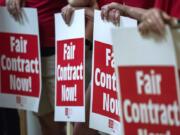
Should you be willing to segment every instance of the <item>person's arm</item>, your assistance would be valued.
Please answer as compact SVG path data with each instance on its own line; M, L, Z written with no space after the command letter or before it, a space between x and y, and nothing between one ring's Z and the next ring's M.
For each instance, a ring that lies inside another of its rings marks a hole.
M93 37L93 29L94 15L94 9L98 9L98 6L96 2L94 2L92 7L86 7L85 10L85 15L87 20L86 27L86 39L89 39L87 40L92 41Z
M24 6L24 5L26 1L27 0L6 0L6 5L9 12L15 19L15 20L20 21L21 21L22 18L21 7Z
M91 0L68 0L68 2L71 6L76 7L81 7L89 5L90 1Z
M74 12L76 9L80 9L84 8L85 9L85 13L86 19L91 20L93 19L93 12L95 11L93 11L95 4L96 6L96 1L94 0L89 0L87 1L83 0L71 0L67 1L70 3L67 6L63 7L61 11L62 11L62 15L64 20L66 23L67 24L69 25L70 23L71 17ZM90 2L88 4L88 1Z
M121 3L112 2L112 3L105 5L101 8L102 13L101 11L102 20L103 19L108 20L113 22L114 23L119 23L120 17L121 16L125 16L133 18L140 21L143 14L146 10L144 9L133 7L125 5L119 4Z
M144 34L148 34L149 32L153 32L160 36L164 34L165 26L165 24L167 24L171 27L177 27L178 22L176 18L170 16L166 13L161 10L160 10L156 8L147 9L136 8L128 6L124 6L124 16L127 16L136 19L140 22L139 26L138 26L141 33Z
M139 26L138 26L141 33L144 34L149 33L147 32L152 31L155 33L162 35L165 28L165 23L168 23L168 25L171 21L172 20L170 16L160 10L154 8L146 10L147 9L138 8L125 5L124 5L117 3L111 3L102 7L102 11L101 16L102 14L102 19L105 19L111 21L116 24L117 22L118 24L120 20L120 16L124 16L133 18L139 21L140 22Z
M141 21L142 17L142 14L143 16L144 12L146 12L146 10L141 8L139 8L133 7L125 5L123 7L123 14L121 15L133 18L139 21Z

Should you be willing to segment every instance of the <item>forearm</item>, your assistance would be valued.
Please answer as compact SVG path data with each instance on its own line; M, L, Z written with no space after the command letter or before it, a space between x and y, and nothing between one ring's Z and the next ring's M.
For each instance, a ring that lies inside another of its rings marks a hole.
M20 3L26 2L28 0L19 0ZM7 2L12 0L5 0L6 3L9 3Z
M84 9L85 9L85 16L88 20L92 21L94 17L93 18L94 14L94 9L98 9L98 7L97 3L95 3L91 6L75 6L77 7L69 5L73 8L75 9L73 10Z
M88 6L90 1L91 0L68 0L68 2L71 6L75 7L79 7Z
M88 21L86 25L86 36L85 34L86 38L87 39L91 41L92 41L93 37L93 22L92 21Z
M143 13L147 11L146 10L141 8L132 7L124 5L123 8L123 15L129 17L136 19L136 20L141 21Z

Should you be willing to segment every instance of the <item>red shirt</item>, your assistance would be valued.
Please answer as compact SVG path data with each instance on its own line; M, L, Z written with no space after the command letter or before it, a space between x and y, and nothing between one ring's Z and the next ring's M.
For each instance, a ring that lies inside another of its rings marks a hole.
M119 0L121 1L125 4L133 7L137 7L146 9L151 8L154 6L155 0Z
M38 13L39 25L40 37L40 41L41 47L54 47L55 45L55 38L54 17L54 13L60 12L62 7L63 7L68 4L66 0L27 0L26 4L26 8L27 7L37 8Z
M98 3L101 8L102 6L112 2L117 2L123 4L124 4L135 7L143 8L148 9L146 8L150 8L154 6L155 0L147 0L149 1L145 0L99 0Z
M0 0L0 6L5 6L5 0Z
M180 0L156 0L155 7L160 9L166 12L170 15L175 17L180 18Z
M101 7L107 4L114 2L120 3L120 0L98 0L98 4L100 9L101 9ZM121 4L122 4L122 3L121 2Z

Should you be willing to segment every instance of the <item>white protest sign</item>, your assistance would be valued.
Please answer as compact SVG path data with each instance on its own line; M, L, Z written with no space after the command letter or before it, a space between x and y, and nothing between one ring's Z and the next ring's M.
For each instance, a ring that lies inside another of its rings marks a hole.
M84 78L85 72L84 68L85 64L85 45L84 47L85 39L85 19L84 10L79 10L75 11L72 17L72 22L70 26L66 25L60 13L56 14L55 15L55 25L56 31L55 29L56 37L56 82L55 103L55 121L61 121L80 122L84 122L85 120L85 82Z
M122 131L121 130L121 123L119 119L120 111L120 103L117 98L116 77L114 69L114 55L112 49L112 47L111 28L115 28L115 27L112 23L103 21L101 18L100 11L95 10L94 23L94 35L93 56L92 77L91 98L90 124L90 128L91 128L107 133L120 135ZM136 21L135 21L131 19L125 18L121 17L121 23L120 23L122 27L127 27L136 26ZM127 24L126 22L132 22Z
M39 36L38 25L37 10L29 8L22 8L22 19L21 23L14 20L14 18L10 15L5 7L0 7L0 37L0 106L2 107L15 108L29 110L37 112L38 110L41 91L41 74L40 55Z
M167 27L165 37L160 39L155 35L151 35L147 37L142 37L137 28L127 28L125 29L113 30L113 47L115 55L115 63L119 89L120 89L119 94L121 101L121 114L122 118L123 130L124 135L154 135L158 134L167 135L176 135L180 133L180 123L179 94L179 83L178 79L176 59L174 46L172 40L171 34L169 29Z

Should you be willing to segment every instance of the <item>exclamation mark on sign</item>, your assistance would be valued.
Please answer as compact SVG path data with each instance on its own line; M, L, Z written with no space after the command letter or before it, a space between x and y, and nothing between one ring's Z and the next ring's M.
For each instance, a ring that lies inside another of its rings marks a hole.
M77 101L77 85L75 84L74 97L75 101Z
M29 77L29 82L28 80L29 84L29 92L32 92L32 79L33 78Z

